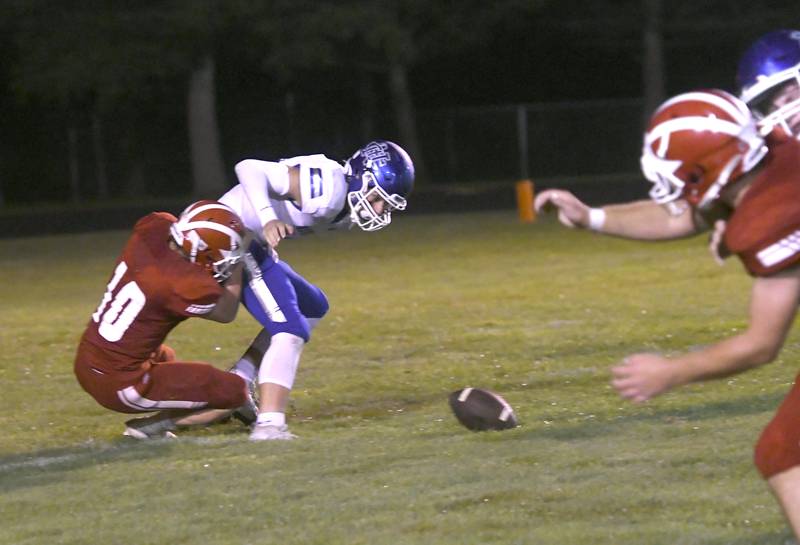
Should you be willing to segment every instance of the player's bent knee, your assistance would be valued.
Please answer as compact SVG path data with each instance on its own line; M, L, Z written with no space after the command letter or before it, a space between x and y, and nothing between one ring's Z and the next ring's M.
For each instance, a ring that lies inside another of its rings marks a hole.
M276 339L280 335L285 335L295 337L304 343L310 341L312 327L311 326L306 318L302 316L283 323L275 324L274 323L271 329L272 335L271 344L274 344Z
M282 332L273 336L271 343L274 346L279 346L283 347L287 350L300 352L302 350L305 340L301 335L296 335L290 332Z
M329 302L326 296L322 290L318 290L318 293L315 302L314 307L311 312L308 313L307 316L312 318L319 319L325 316L329 310L330 307Z
M316 286L308 285L298 292L298 303L300 311L306 318L313 319L321 319L329 311L329 302L324 292Z

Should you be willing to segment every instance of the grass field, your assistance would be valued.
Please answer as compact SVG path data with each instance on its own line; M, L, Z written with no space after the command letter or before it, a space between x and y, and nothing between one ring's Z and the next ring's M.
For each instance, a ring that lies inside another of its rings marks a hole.
M799 336L792 334L778 362L730 380L687 387L639 407L621 401L609 387L609 367L631 351L679 352L714 341L744 326L750 281L733 260L720 269L707 255L703 239L657 244L632 243L563 229L550 219L522 226L510 212L398 217L391 227L380 233L330 233L283 242L280 255L329 294L332 309L304 353L292 399L290 424L299 441L253 445L237 422L181 433L178 440L141 443L121 437L125 416L102 409L78 387L72 373L73 349L86 321L97 305L127 232L0 240L0 385L0 543L17 545L342 544L594 544L782 544L791 539L779 510L751 463L753 443L795 377ZM178 327L169 340L180 356L229 367L258 330L244 310L233 325L191 320ZM507 432L472 433L459 426L448 410L446 394L466 385L495 389L513 405L522 426Z

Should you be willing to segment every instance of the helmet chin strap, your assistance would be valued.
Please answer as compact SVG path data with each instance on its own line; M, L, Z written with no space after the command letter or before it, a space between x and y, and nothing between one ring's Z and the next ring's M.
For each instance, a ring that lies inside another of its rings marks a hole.
M711 202L718 198L721 191L727 184L731 174L736 167L741 163L743 157L741 155L737 155L728 162L722 170L716 180L705 193L703 197L697 205L698 209L706 208Z

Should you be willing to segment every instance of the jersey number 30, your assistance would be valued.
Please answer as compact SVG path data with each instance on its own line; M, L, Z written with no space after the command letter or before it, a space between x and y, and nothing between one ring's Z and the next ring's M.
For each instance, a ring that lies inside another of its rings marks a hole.
M121 339L125 332L133 322L145 304L146 297L135 281L131 281L124 285L115 293L116 288L128 268L126 262L120 262L117 267L98 308L92 316L94 322L99 323L98 332L103 338L110 342L115 342Z

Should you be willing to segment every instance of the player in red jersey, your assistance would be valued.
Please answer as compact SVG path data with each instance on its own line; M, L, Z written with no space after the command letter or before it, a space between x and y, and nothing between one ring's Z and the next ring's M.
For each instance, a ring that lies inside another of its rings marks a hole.
M185 319L195 316L220 322L230 322L235 318L241 295L242 260L245 230L238 216L226 206L215 201L200 201L189 206L178 219L167 213L155 212L139 220L118 261L101 302L89 321L78 346L74 368L79 383L101 406L123 413L160 412L153 416L128 421L125 434L141 439L171 433L177 426L207 424L228 416L235 410L247 404L249 395L245 381L236 374L222 371L206 363L175 361L175 353L163 343L170 331Z
M779 353L795 317L800 299L800 143L785 126L771 132L765 142L745 103L727 93L715 90L681 94L667 101L653 115L645 139L642 161L644 175L654 184L650 200L591 209L566 190L546 190L534 201L537 210L550 205L558 210L560 220L568 226L587 228L606 234L645 240L662 240L688 236L717 226L713 248L717 257L729 251L738 256L753 279L748 327L742 332L695 351L669 358L658 354L644 353L630 355L612 369L612 385L623 398L642 403L671 389L694 382L726 377L773 361ZM755 448L755 463L780 502L796 534L800 538L800 418L800 376L762 434ZM796 95L797 88L787 88L773 96L777 107L783 95ZM795 131L800 121L795 115Z

